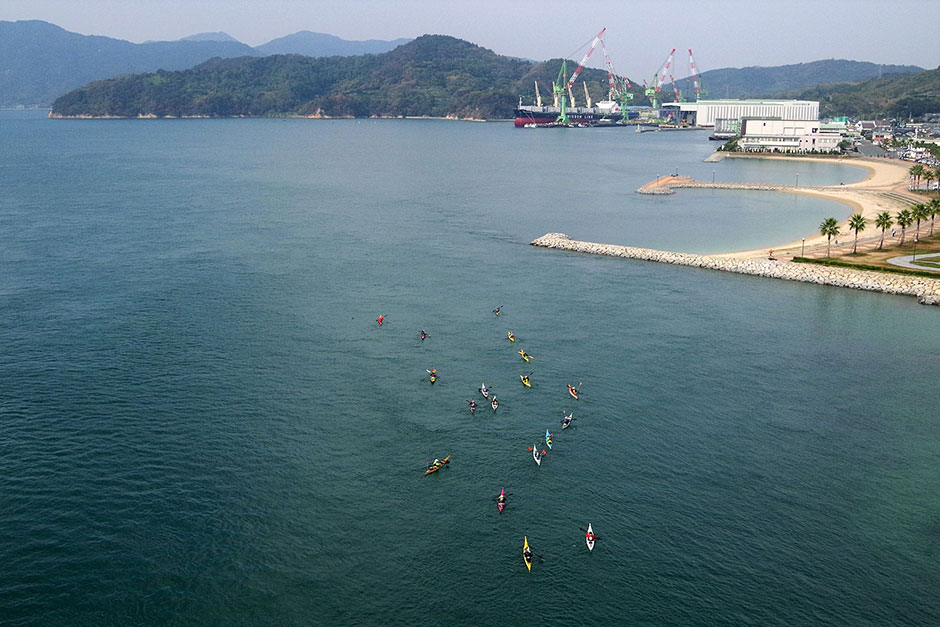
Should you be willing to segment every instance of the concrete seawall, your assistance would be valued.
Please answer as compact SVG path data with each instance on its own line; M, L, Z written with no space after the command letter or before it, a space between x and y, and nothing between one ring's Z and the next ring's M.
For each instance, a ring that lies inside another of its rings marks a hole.
M940 305L940 279L890 274L845 268L758 259L722 258L641 248L585 242L573 240L563 233L549 233L532 241L531 245L539 247L681 265L773 278L864 290L890 294L916 296L921 304Z

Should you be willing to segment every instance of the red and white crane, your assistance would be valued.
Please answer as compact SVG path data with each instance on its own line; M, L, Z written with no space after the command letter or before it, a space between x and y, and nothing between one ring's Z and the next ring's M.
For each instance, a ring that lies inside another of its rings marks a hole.
M694 89L695 98L696 102L699 98L701 90L700 87L700 83L697 70L695 64L692 49L688 49L689 57L689 63L692 76Z
M605 26L594 39L590 47L582 59L577 68L573 73L563 88L567 90L572 86L577 79L584 66L603 36L606 30Z

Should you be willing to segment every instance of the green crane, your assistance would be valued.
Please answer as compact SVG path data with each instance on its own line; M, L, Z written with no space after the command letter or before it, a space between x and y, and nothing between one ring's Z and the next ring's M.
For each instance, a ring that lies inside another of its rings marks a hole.
M563 60L558 78L553 85L553 92L555 97L559 100L560 106L560 110L559 115L556 119L556 124L566 125L570 124L567 114L567 108L566 93L571 87L577 79L588 59L591 55L607 28L603 28L594 39L589 49L572 75L570 79L566 80L566 60Z

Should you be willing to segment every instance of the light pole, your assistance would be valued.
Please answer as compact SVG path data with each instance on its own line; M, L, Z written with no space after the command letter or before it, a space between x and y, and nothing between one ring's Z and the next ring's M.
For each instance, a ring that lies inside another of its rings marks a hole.
M803 257L804 255L805 242L805 238L802 238L801 247L801 255L799 256Z

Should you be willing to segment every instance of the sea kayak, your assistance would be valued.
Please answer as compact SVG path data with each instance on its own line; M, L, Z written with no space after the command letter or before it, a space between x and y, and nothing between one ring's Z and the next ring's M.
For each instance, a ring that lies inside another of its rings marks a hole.
M501 493L497 500L497 506L500 514L502 513L504 508L506 504L506 499L505 492L504 488L501 488Z
M529 550L529 545L527 540L527 536L524 536L524 544L523 553L524 561L527 567L527 568L531 573L532 561L532 553L530 549Z
M494 397L491 401L491 405L493 412L497 411L499 404L498 400Z
M550 450L552 447L552 435L548 429L546 429L545 437L545 441L549 448Z
M515 342L515 337L512 331L508 331L508 340L511 342Z
M543 456L539 453L538 444L537 442L532 448L533 453L533 457L538 466L540 466L542 457Z
M572 385L568 384L568 389L569 393L573 398L577 399L579 398L579 394L578 390L573 387Z
M479 390L481 394L485 399L489 399L489 390L485 385L485 383L481 383L481 386Z
M520 349L518 352L520 354L524 361L529 362L532 357L531 355Z
M595 543L595 537L593 532L592 525L589 523L586 534L585 533L586 544L589 550L592 551L594 547Z
M531 383L528 376L526 375L520 375L520 379L522 383L525 387L531 387Z
M449 460L450 454L442 460L434 460L436 461L427 467L425 475L428 475L437 471L441 469L444 465L449 464Z
M573 419L573 414L569 414L571 415L566 415L562 420L562 429L566 429L570 426L571 422Z

